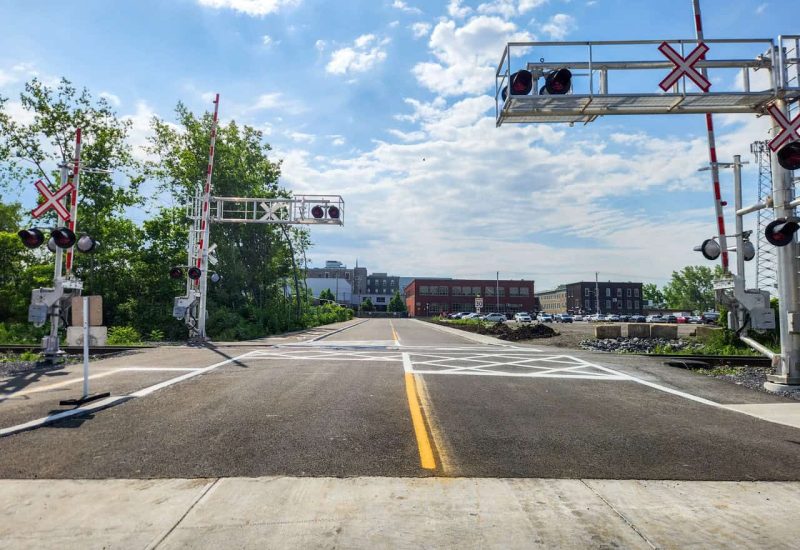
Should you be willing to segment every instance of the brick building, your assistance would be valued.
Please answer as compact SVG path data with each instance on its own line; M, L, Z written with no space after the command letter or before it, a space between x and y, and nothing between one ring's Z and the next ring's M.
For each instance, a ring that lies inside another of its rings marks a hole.
M578 282L565 285L565 309L560 312L587 314L596 313L599 298L599 313L608 314L612 313L629 315L634 314L642 314L645 305L642 292L642 283L630 282L615 282L611 281L598 283L591 282Z
M427 316L438 315L442 312L449 313L475 311L475 297L482 297L484 301L483 313L498 311L510 315L520 311L534 311L534 282L522 280L475 280L453 279L414 279L404 289L409 316Z

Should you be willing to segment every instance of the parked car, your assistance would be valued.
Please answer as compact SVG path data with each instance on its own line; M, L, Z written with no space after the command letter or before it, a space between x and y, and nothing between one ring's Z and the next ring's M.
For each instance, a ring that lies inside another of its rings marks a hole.
M588 318L590 322L599 322L604 321L606 320L606 316L602 314L593 314Z
M467 313L463 315L462 315L461 319L475 319L481 317L481 315L477 313L473 312L471 313Z
M663 316L664 322L669 323L677 323L677 317L672 314L668 314Z
M666 322L661 315L650 315L646 317L645 322L650 323L664 323Z
M690 314L683 313L675 316L676 318L676 322L680 324L690 323L689 322L690 317L691 318Z
M620 315L620 320L623 322L629 322L630 320L630 315Z
M710 324L714 324L718 322L720 316L718 312L709 311L702 314L703 323Z
M555 322L566 323L571 323L573 322L573 318L571 315L567 314L558 314L554 316L554 318Z
M691 316L688 322L694 324L699 324L703 323L703 320L701 316Z
M552 323L554 319L552 315L547 313L539 313L537 320L540 322L548 322Z
M631 315L629 321L633 323L642 323L646 322L646 317L642 315Z
M573 316L573 320L576 322L584 321L585 319L585 317L584 316L580 314L577 314Z
M610 322L617 322L621 321L621 319L619 315L615 314L610 314L605 317L605 321Z
M490 313L483 316L482 319L483 321L495 323L503 323L507 321L506 315L499 313Z
M514 320L518 323L531 323L532 319L530 315L526 312L519 312L514 315Z

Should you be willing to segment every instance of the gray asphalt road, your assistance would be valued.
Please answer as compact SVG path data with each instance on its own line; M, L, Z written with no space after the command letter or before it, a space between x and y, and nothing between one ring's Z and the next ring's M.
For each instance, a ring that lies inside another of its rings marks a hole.
M461 476L628 479L800 480L800 430L714 407L631 381L626 373L689 391L696 375L661 373L627 358L605 370L602 356L538 347L485 345L411 320L371 320L313 342L288 341L274 346L229 347L217 352L231 358L251 351L248 356L195 377L85 417L71 419L0 439L0 478L125 478L289 475L328 476ZM703 396L721 402L739 402L746 395L718 381L697 376ZM193 363L202 368L216 361L199 354Z

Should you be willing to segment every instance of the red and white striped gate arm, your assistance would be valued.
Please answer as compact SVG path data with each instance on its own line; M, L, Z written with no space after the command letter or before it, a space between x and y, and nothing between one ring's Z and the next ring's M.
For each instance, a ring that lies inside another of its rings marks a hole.
M207 245L209 234L209 228L211 189L211 185L214 159L218 117L219 99L218 92L215 97L209 151L209 156L201 213L200 230L201 234L198 246L198 255L196 263L197 268L201 268L202 258L204 249ZM195 286L199 285L201 281L197 280Z
M721 249L721 264L725 272L729 272L729 253L728 253L722 202L719 178L719 172L715 141L715 136L712 113L705 113L708 136L709 156L713 187L715 212L717 218L718 232L718 238ZM693 7L695 19L696 35L698 42L703 42L703 31L699 0L693 0ZM705 69L701 69L702 76L707 79L706 73Z
M77 200L79 189L80 168L81 140L82 135L81 128L77 128L76 133L75 153L72 177L72 182L74 189L70 195L71 213L68 219L68 228L74 232L76 227L77 211ZM71 274L74 250L74 247L71 247L66 254L65 264L67 277Z

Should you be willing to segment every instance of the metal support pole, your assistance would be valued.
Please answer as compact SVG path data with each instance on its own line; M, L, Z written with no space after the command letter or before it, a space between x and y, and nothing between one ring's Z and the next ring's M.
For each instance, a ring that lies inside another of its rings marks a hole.
M70 218L67 227L74 232L76 230L77 214L77 205L80 181L80 171L81 173L80 159L82 142L81 138L82 134L81 128L77 128L76 133L76 137L74 157L74 163L72 173L72 181L74 188L70 196ZM74 245L66 253L66 260L65 265L67 278L71 278L73 263Z
M499 313L499 272L500 271L496 272L496 312Z
M50 333L46 340L44 347L45 362L51 364L55 364L59 358L60 354L58 330L60 323L60 299L52 305L50 312ZM61 287L64 252L60 247L56 247L55 257L54 278L54 288L57 289ZM60 167L60 186L67 184L68 168L63 163ZM63 225L64 221L59 215L58 220L59 226Z
M90 336L89 325L89 300L88 296L83 296L82 300L83 312L83 399L87 398L89 395L89 342Z
M800 385L800 334L793 331L792 321L798 316L798 292L797 245L794 240L788 246L777 247L778 294L780 313L779 325L780 329L781 350L779 361L776 365L776 374L767 376L768 380L765 384L766 389L784 388L788 385ZM794 208L789 205L793 198L793 185L790 173L777 162L777 154L773 151L771 158L774 210L775 218L787 218L794 215ZM788 117L787 103L783 99L779 99L773 104ZM773 119L773 132L776 136L783 128Z
M733 165L734 177L735 209L737 212L735 220L737 261L737 275L745 282L745 269L743 227L743 216L738 214L738 211L742 209L742 189L741 174L742 164L740 155L734 155L734 161Z

